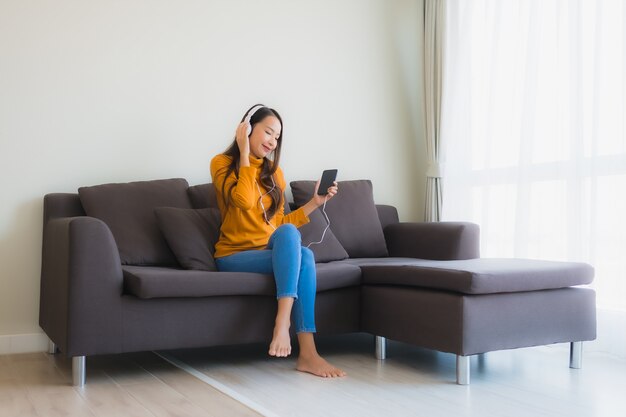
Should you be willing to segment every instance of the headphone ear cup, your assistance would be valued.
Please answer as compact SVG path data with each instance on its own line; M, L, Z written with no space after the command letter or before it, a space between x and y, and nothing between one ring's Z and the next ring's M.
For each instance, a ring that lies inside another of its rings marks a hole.
M247 134L248 138L250 136L252 129L251 125L250 124L248 120Z

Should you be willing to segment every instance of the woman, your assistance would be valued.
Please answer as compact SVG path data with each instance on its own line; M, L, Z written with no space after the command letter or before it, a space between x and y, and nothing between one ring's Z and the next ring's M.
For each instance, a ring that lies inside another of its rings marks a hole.
M300 234L296 228L309 222L308 215L338 192L337 183L330 187L326 196L317 195L318 181L313 197L302 207L284 216L283 194L286 184L279 164L283 133L281 117L276 111L262 105L254 105L244 116L236 131L235 140L225 152L214 157L211 162L211 176L217 192L218 203L222 216L222 223L220 237L215 247L215 260L219 271L254 272L274 275L276 283L278 306L273 336L269 349L270 356L285 357L291 353L289 329L292 308L300 350L297 365L297 370L324 377L343 377L346 373L324 360L317 352L313 336L315 332L314 311L316 288L315 260L312 251L301 246Z

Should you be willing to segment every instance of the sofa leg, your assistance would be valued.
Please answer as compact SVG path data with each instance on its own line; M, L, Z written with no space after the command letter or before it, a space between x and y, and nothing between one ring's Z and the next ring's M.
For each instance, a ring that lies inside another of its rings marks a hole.
M385 338L380 336L376 336L376 349L375 354L377 359L382 360L386 359L386 340Z
M50 354L54 354L58 353L58 349L55 343L50 339L49 338L48 345L48 353Z
M457 379L456 380L457 384L462 385L468 385L470 382L470 356L456 355L456 375Z
M83 387L85 383L86 367L86 356L76 356L72 358L72 367L73 385L79 387Z
M582 355L583 341L577 342L570 342L570 363L569 367L575 369L580 369L582 366Z

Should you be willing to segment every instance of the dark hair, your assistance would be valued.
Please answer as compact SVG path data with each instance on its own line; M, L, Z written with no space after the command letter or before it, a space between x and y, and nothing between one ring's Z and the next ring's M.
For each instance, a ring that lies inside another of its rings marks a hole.
M271 160L264 156L261 168L260 181L262 185L266 190L270 190L273 186L272 178L279 165L281 150L282 140L284 132L282 118L276 110L264 106L258 109L253 115L250 120L251 127L263 120L269 116L275 116L279 121L281 125L280 135L277 140L277 147L272 151L273 157ZM240 152L238 144L235 137L233 141L223 154L231 157L231 163L226 167L225 180L233 171L237 179L239 178L240 158ZM272 200L272 202L267 212L268 221L274 216L280 204L283 204L283 191L277 183L276 186L269 194ZM232 184L228 190L225 190L226 180L222 185L222 193L226 209L229 206L233 189L236 185L237 181ZM252 108L263 104L256 104L248 109L242 117L241 122L243 122Z

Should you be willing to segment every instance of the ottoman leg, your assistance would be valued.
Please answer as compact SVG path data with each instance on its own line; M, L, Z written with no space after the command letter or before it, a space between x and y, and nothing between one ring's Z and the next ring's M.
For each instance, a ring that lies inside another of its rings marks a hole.
M470 382L470 356L456 355L456 372L457 378L456 382L460 385L468 385Z
M380 336L376 336L376 349L375 354L377 359L382 360L386 359L386 340L385 338Z
M58 353L58 349L56 344L50 339L48 341L48 353L50 354L54 354Z
M582 341L578 342L570 342L570 368L576 369L580 369L582 366L582 352L583 342Z

